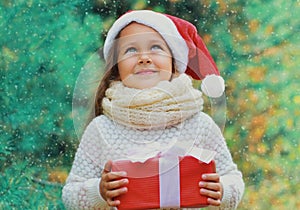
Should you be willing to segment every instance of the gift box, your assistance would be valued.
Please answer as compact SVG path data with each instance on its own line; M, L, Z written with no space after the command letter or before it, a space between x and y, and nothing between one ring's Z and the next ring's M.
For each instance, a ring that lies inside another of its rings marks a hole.
M214 154L208 152L204 153L201 149L201 154L209 154L209 157L206 156L204 162L196 155L175 156L173 155L158 155L141 162L139 161L135 162L131 160L121 160L113 161L112 167L112 171L126 171L129 182L127 186L128 192L115 198L120 201L119 210L127 210L169 208L178 208L182 207L199 208L207 206L207 197L200 194L199 182L202 180L201 176L205 173L215 173L215 164L212 158Z

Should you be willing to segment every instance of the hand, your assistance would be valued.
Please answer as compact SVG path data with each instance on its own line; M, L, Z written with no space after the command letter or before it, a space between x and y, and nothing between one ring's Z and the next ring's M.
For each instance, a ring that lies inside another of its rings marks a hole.
M200 194L208 197L207 202L210 204L208 205L219 206L221 205L221 201L223 194L223 187L221 183L220 182L220 176L216 173L212 173L208 174L204 174L203 173L202 178L204 180L199 182L200 190Z
M105 199L108 205L114 207L120 205L120 201L118 200L114 200L115 197L123 194L127 192L127 187L124 186L129 183L127 178L122 179L120 178L127 176L126 172L111 172L112 161L109 160L105 165L104 169L101 176L100 187L100 192L101 196Z

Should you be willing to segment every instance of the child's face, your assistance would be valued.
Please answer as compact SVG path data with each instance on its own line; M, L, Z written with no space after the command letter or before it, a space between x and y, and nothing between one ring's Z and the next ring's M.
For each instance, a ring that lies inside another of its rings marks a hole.
M172 73L172 55L166 43L159 33L147 26L136 23L132 23L121 31L118 41L118 67L121 80L125 86L140 89L149 88L155 86L159 82L165 80L170 80Z

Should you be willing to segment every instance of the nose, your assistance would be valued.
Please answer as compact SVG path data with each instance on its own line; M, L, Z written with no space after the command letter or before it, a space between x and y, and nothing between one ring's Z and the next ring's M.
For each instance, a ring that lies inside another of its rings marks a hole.
M152 60L147 53L142 53L139 58L138 61L139 64L151 64L152 62Z

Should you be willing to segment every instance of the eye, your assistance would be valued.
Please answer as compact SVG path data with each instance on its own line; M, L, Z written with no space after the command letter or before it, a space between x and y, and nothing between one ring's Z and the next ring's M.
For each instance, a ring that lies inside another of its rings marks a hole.
M137 52L137 49L133 47L128 47L130 48L126 49L125 54L129 53L133 53Z
M151 48L151 50L155 50L153 51L159 50L163 50L163 48L159 45L153 45Z

